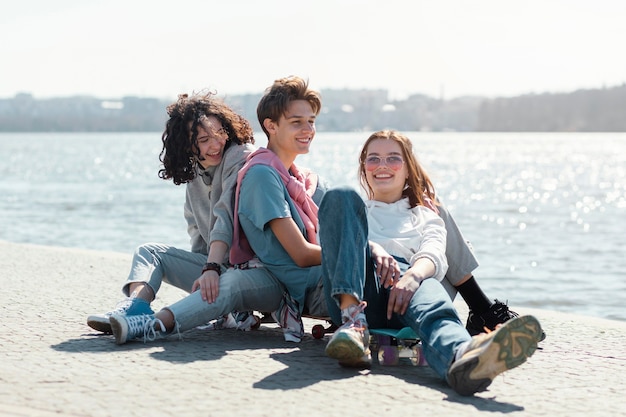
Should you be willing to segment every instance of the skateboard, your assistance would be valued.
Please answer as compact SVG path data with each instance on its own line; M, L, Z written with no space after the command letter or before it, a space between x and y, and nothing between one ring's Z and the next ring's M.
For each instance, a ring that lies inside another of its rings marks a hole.
M412 329L408 327L400 329L369 329L370 335L370 350L377 354L379 364L385 366L399 365L402 358L407 358L415 366L427 366L427 363L423 355L421 342L418 337Z
M333 334L337 329L339 327L332 323L329 317L321 317L309 315L303 315L303 317L326 321L328 324L327 328L320 324L313 325L311 332L312 336L316 339L321 339L327 334Z
M401 329L369 329L370 337L370 350L376 354L379 364L385 366L399 365L402 358L407 358L415 366L426 366L428 365L423 355L421 342L411 327L405 327ZM329 318L325 317L307 316L306 317L327 321L330 325L326 327L318 323L312 327L311 334L316 339L322 339L326 334L333 333L339 328L331 322Z

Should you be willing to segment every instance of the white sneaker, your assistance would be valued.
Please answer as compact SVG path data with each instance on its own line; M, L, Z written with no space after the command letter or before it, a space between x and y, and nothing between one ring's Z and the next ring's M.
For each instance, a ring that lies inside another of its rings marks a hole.
M352 309L347 321L335 331L326 347L325 351L328 356L333 358L338 359L340 365L348 367L366 368L371 366L371 353L369 347L369 333L365 316L363 312L367 305L364 301Z

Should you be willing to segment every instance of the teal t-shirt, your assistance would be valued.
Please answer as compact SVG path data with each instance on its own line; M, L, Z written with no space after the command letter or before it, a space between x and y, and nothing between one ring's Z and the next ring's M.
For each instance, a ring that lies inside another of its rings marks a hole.
M272 168L266 165L255 165L248 170L241 183L238 208L239 222L252 248L259 259L266 267L287 289L293 299L297 301L302 311L307 289L316 287L322 272L321 266L303 267L297 266L278 240L268 225L271 220L279 218L292 218L304 236L305 232L304 225L291 198L278 173ZM318 203L324 190L318 190L313 199Z

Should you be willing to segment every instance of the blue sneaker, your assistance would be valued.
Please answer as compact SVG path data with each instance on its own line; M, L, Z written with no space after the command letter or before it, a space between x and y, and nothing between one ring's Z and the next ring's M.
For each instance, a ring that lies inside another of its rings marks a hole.
M103 314L97 314L88 316L87 321L88 326L98 331L109 334L113 333L112 332L109 318L114 314L130 316L137 315L154 314L154 311L150 308L150 304L146 301L140 298L126 298L117 304L114 310L108 312Z
M116 344L123 344L134 339L142 338L144 343L148 341L153 341L161 337L162 333L166 333L166 329L162 321L156 318L153 314L149 315L119 315L114 313L110 318L112 332L115 338Z

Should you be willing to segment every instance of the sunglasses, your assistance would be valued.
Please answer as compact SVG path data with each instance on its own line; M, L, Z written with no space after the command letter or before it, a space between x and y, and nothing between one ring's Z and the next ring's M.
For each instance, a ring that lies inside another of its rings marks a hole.
M370 171L374 170L384 163L386 166L395 171L401 169L405 161L399 156L392 155L383 158L378 156L373 156L367 157L364 161L364 165L366 170Z

